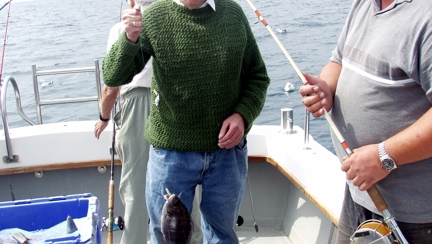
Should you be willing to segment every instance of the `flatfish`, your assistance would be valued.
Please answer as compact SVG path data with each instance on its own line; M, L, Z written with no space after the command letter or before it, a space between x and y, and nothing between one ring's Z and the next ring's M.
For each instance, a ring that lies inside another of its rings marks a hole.
M167 193L164 197L166 201L164 205L162 210L161 221L161 228L165 244L189 244L193 230L193 223L186 207L181 201L179 197L174 194L169 193L168 189L166 189Z

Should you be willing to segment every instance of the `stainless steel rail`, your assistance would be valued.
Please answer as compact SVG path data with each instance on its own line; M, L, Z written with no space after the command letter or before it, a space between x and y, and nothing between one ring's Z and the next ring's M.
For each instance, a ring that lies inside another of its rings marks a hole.
M8 155L3 157L3 160L5 163L18 162L19 158L17 155L13 155L11 142L10 140L8 122L7 117L6 96L7 90L7 86L10 82L14 89L16 102L18 111L22 118L32 125L36 124L28 118L22 110L20 92L17 83L13 77L7 76L4 81L1 87L1 91L0 108L2 116L3 126L5 137L6 147Z
M97 59L93 62L95 63L94 67L90 67L67 69L48 70L42 71L36 71L36 65L32 65L33 81L34 91L35 97L36 111L38 122L38 124L42 124L42 118L41 107L44 105L49 105L71 103L97 101L101 98L101 88L100 84L101 84L99 63ZM82 73L86 72L95 72L95 76L97 95L98 96L74 98L62 99L47 100L41 101L40 97L38 83L39 85L38 78L39 76L56 75L61 74Z
M3 162L6 163L19 162L19 155L13 155L12 147L9 133L9 129L7 117L6 100L7 85L11 83L14 89L18 113L19 113L21 117L31 125L42 124L41 106L46 105L60 104L81 102L98 101L101 97L101 84L99 62L96 58L94 62L94 67L75 68L69 69L63 69L40 71L36 71L36 65L32 65L33 81L38 123L33 122L23 111L21 104L21 97L17 83L13 77L7 76L1 86L1 91L0 108L2 116L3 126L5 137L6 147L8 155L3 157ZM39 76L64 74L79 73L83 73L86 72L94 72L95 74L97 96L87 97L83 97L64 99L47 100L43 101L40 100L38 81Z
M305 113L304 126L304 148L302 149L306 150L310 149L309 144L309 130L310 118L310 114L306 109Z

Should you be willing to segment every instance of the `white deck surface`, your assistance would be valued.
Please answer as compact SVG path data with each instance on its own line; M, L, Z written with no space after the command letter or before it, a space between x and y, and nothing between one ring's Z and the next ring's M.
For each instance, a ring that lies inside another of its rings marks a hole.
M240 244L293 244L285 234L281 230L270 228L259 228L259 232L257 234L254 227L237 227L237 233L239 237ZM114 244L119 244L122 233L121 231L114 231L113 235L114 235ZM102 244L106 244L106 238L107 232L102 232ZM150 243L149 241L146 243ZM193 244L195 243L190 243Z
M280 230L271 228L259 228L259 232L257 234L253 227L240 227L237 229L237 233L239 237L240 243L245 244L245 243L256 244L292 244L292 243L286 235L285 233Z

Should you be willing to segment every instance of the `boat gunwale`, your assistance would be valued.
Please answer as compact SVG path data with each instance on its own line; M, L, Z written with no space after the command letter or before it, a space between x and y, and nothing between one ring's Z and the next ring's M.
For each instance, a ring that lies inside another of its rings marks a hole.
M318 198L314 196L300 180L281 166L276 160L271 157L267 156L253 155L255 156L248 156L249 163L260 163L265 162L269 163L275 167L291 182L321 211L326 215L335 226L338 226L338 217L334 214L318 200ZM111 160L95 160L97 161L77 162L73 162L57 164L41 165L29 167L20 167L8 169L2 169L0 172L0 176L5 175L28 173L42 171L63 170L83 168L99 167L104 166L111 166ZM121 165L122 163L119 159L115 159L114 165Z
M51 164L34 166L18 167L2 169L0 171L0 176L27 173L42 171L65 170L72 169L87 168L105 166L111 166L111 160L94 160L96 161L74 162ZM118 159L114 159L114 165L121 165L121 161Z

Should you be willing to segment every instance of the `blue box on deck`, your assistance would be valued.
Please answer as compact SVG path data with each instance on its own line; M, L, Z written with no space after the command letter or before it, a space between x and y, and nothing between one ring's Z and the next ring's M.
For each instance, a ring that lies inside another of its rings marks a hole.
M5 229L16 228L31 232L39 230L45 230L65 221L69 215L74 219L84 218L84 223L89 223L83 228L78 228L78 230L68 235L65 228L65 235L61 237L46 239L45 243L53 244L58 243L84 243L101 244L101 235L102 219L100 213L100 207L99 200L90 193L80 194L23 200L4 202L0 202L0 231Z

